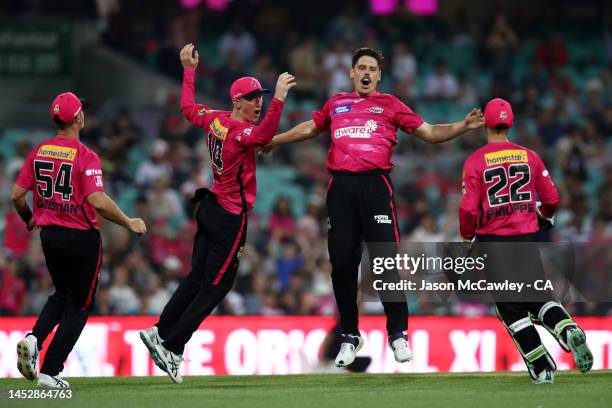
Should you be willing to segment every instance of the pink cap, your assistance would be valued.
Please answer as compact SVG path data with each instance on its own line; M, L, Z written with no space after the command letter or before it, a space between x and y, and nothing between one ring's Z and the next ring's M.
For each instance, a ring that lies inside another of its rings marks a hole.
M258 91L264 93L270 93L267 89L262 88L261 84L256 78L252 77L241 77L233 82L230 88L230 96L232 100L238 99L253 92Z
M62 123L70 123L78 114L81 110L85 110L89 105L87 101L79 98L73 92L66 92L58 95L51 104L50 111L52 121L56 114Z
M510 103L503 99L499 98L495 98L488 103L485 108L484 116L485 120L485 126L488 127L493 128L501 124L506 124L508 128L512 127L513 123L513 112Z

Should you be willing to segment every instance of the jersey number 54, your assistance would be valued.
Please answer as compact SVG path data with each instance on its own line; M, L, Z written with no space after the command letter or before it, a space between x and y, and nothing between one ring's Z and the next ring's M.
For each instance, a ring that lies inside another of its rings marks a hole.
M63 201L69 201L73 192L73 188L71 184L71 175L73 166L69 163L61 163L60 167L56 174L54 174L54 162L39 160L35 160L34 163L35 176L37 184L37 190L39 195L46 199L52 199L55 194L60 194Z

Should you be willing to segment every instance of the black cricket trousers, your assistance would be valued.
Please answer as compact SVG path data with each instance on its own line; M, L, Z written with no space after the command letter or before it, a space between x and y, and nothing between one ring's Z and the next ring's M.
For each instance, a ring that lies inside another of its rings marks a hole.
M395 208L393 184L387 172L380 171L356 172L334 172L330 181L327 194L327 207L329 219L328 246L332 268L332 283L339 313L342 333L358 335L358 275L362 254L362 245L364 241L368 247L370 261L376 257L395 257L399 248L400 237ZM387 330L389 335L395 335L406 331L408 324L408 310L406 296L402 293L393 300L379 292L387 319ZM396 282L399 278L397 270L388 270L380 277L386 282Z
M196 207L195 216L197 224L197 231L195 236L192 257L192 269L178 287L161 314L157 327L165 348L176 354L182 354L186 344L202 322L223 299L231 289L235 281L240 257L246 240L247 222L246 212L236 215L220 206L214 194L203 188L203 197Z
M48 298L32 331L38 342L38 349L42 350L42 345L55 326L59 326L49 346L40 373L56 376L64 369L64 363L81 334L94 303L99 271L102 259L102 249L100 233L97 229L79 230L56 226L46 226L41 228L41 243L47 266L55 287L55 293Z

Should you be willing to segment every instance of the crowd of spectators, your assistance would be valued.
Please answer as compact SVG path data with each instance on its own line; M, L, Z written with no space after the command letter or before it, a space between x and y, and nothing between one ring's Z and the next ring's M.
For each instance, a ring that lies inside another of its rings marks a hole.
M287 69L299 79L282 123L283 129L304 120L333 93L352 90L346 71L350 70L352 50L361 45L382 49L385 55L382 90L394 93L417 112L448 111L448 122L457 111L465 113L494 96L507 97L513 104L516 122L511 139L540 153L553 175L562 197L556 228L549 238L555 241L608 244L612 241L612 42L608 41L607 60L600 64L572 56L565 33L553 30L538 37L517 28L500 13L487 27L468 23L439 32L413 29L411 39L402 36L402 25L392 19L376 25L351 8L327 22L328 30L299 32L282 9L270 7L231 25L214 40L215 61L202 57L198 75L213 81L196 80L200 89L219 108L228 107L227 89L232 80L247 73L257 76L265 87L273 88L277 74ZM103 222L105 252L97 291L95 313L99 315L159 314L179 282L189 271L194 226L189 199L196 188L212 184L209 159L200 130L191 127L180 114L178 95L169 95L165 106L160 107L159 128L154 139L145 137L136 112L124 109L105 117L90 112L81 139L101 155L108 193L116 197L131 191L130 212L146 220L150 232L143 238L133 238L126 230ZM300 212L290 195L276 197L271 213L253 212L235 287L216 312L221 314L296 315L335 314L326 239L325 193L328 177L324 165L329 138L325 136L298 146L283 147L270 156L260 157L260 168L292 167L296 174L291 183L302 190L307 201ZM457 241L461 166L465 158L483 143L483 132L473 132L449 144L430 146L401 133L395 151L396 205L403 243ZM30 146L22 141L13 157L0 157L0 212L5 215L0 227L3 240L0 256L0 315L38 314L53 286L45 266L37 234L28 234L10 205L9 190ZM205 24L198 8L173 14L161 31L154 18L129 27L110 17L106 23L105 42L169 76L180 81L182 73L178 60L178 49L187 42L197 42ZM490 307L436 304L426 297L410 301L412 314L490 314ZM448 55L431 58L423 44L432 44L442 40L458 53L467 48L474 50L468 66L458 66ZM612 314L609 305L585 303L570 307L577 313ZM611 32L598 32L584 41L604 44ZM526 61L518 62L520 47L536 42ZM139 29L127 44L116 45L115 39L125 37ZM364 308L371 313L381 312L373 302ZM521 63L525 65L522 75L515 75Z

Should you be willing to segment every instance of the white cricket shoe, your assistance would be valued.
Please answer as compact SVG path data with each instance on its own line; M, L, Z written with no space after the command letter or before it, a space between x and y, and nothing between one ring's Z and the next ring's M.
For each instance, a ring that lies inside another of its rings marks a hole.
M34 335L30 334L17 343L17 366L20 373L27 379L32 381L37 379L39 349L38 351L37 339Z
M164 370L164 366L159 360L155 351L155 345L161 345L163 341L159 334L157 326L153 326L143 331L140 331L139 334L141 340L149 351L151 357L154 362L160 369Z
M160 367L163 371L167 372L170 377L175 383L179 384L183 382L183 380L179 370L180 368L180 364L183 360L182 355L178 355L166 349L162 344L159 344L154 347L156 358L159 359Z
M69 388L70 384L66 380L62 379L59 375L53 376L42 373L39 374L37 386L39 387L56 388Z
M348 334L349 335L341 335L344 339L341 345L340 350L336 357L335 361L336 367L345 367L349 365L353 362L358 351L363 347L364 341L362 337Z
M409 342L406 337L402 335L394 340L389 342L390 346L394 353L394 357L396 362L400 363L409 362L412 358L412 354Z
M544 370L538 375L537 381L536 379L532 382L537 385L546 384L553 384L554 382L554 375L553 370L552 370L548 368Z

